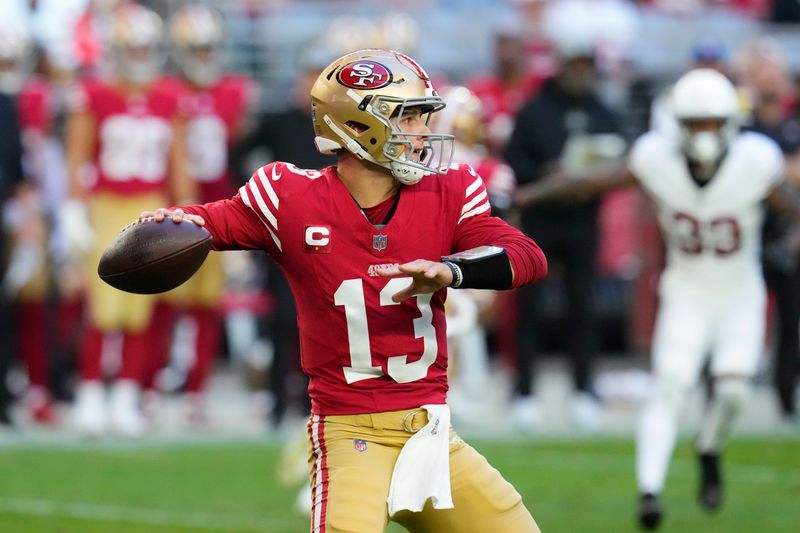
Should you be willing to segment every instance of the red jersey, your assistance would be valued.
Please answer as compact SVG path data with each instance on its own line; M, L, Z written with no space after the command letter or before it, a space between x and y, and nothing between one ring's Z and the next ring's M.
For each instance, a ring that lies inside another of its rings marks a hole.
M259 169L234 198L200 206L186 207L186 211L204 216L216 249L263 249L270 253L285 273L296 299L303 371L309 376L313 413L325 415L389 411L445 402L447 389L446 322L444 308L446 290L415 296L401 303L392 302L391 296L409 284L409 278L384 278L377 275L383 268L421 258L437 260L443 255L487 244L505 246L515 274L515 287L543 276L546 271L545 257L533 241L498 218L492 217L483 180L467 165L454 166L447 174L426 176L417 184L400 188L397 207L390 221L380 230L370 223L338 176L335 167L306 171L286 163L273 163Z
M202 89L185 86L182 104L182 110L187 117L186 134L186 152L190 176L198 185L201 202L209 202L230 197L235 191L233 176L229 170L228 157L231 146L254 97L255 89L253 83L245 76L225 75L213 87Z
M97 132L95 150L96 180L92 187L94 191L107 191L119 194L142 193L164 189L169 165L169 152L173 137L172 122L177 115L180 93L175 91L172 84L157 82L143 93L124 94L111 85L97 79L88 78L82 82L72 104L73 110L90 112L96 121Z
M491 156L486 155L480 150L466 147L456 142L453 159L471 166L483 178L492 206L507 210L512 205L512 196L517 183L512 169L502 161Z
M21 127L25 130L35 130L39 132L43 135L47 135L50 131L52 119L52 92L51 88L47 82L40 78L31 78L24 86L17 96L17 104Z

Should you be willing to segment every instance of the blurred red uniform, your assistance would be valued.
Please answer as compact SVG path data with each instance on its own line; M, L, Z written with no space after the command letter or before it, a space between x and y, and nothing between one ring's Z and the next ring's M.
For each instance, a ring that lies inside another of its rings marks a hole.
M199 87L174 78L169 81L181 95L182 114L186 117L186 137L185 150L188 176L196 183L200 201L205 203L231 197L236 189L235 179L229 167L229 155L232 144L238 136L252 103L256 90L251 79L238 75L224 75L211 87ZM208 375L219 349L221 320L219 305L225 285L225 277L220 256L214 254L207 258L200 270L186 283L165 295L157 310L154 325L162 354L150 374L160 369L165 363L164 356L168 355L171 335L180 311L185 311L195 323L194 361L186 377L185 390L192 396L189 415L192 421L202 423L205 417L200 394L204 391Z
M108 218L128 220L140 210L142 205L153 200L169 201L167 177L170 145L173 137L172 121L178 114L179 93L174 92L174 84L156 83L142 93L126 94L99 79L87 79L82 82L79 95L73 105L73 111L89 113L96 123L96 139L93 146L95 170L88 187L88 208L93 227L98 234L98 245L94 251L95 259L89 266L96 265L103 250L113 237L119 225L112 225ZM126 332L119 378L137 382L141 379L150 348L147 331L155 298L121 293L104 285L96 276L87 276L89 326L84 344L80 368L81 378L85 381L99 381L103 375L101 364L103 334L122 328Z
M104 375L101 363L105 338L110 341L112 333L122 336L121 365L109 399L111 421L121 434L136 435L144 430L139 410L139 389L153 352L148 330L156 300L152 297L123 293L103 283L96 275L96 266L102 253L121 227L154 202L173 202L194 197L194 191L186 179L183 152L184 120L180 113L180 93L173 84L159 79L161 20L153 11L136 4L124 4L115 13L111 54L114 70L111 79L88 78L82 81L72 98L67 137L67 158L71 184L71 199L63 206L65 233L73 251L82 250L87 254L86 272L88 324L80 365L81 382L76 399L76 423L79 429L89 434L102 432L105 425L105 401L101 381ZM87 239L86 234L94 234L95 239Z
M30 202L29 209L24 228L17 231L16 251L35 250L36 260L28 264L27 277L18 288L16 308L18 333L18 350L27 368L29 381L28 402L32 419L40 423L51 423L56 419L49 390L49 355L46 299L48 295L48 283L49 271L48 252L47 207L44 192L49 178L47 164L47 141L51 131L53 114L52 89L44 78L33 77L28 79L15 98L22 131L22 143L24 151L23 167L29 187L26 203Z

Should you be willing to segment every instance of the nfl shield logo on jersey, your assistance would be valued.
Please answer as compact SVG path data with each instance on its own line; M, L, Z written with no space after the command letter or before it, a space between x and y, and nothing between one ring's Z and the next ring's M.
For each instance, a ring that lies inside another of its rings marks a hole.
M366 451L367 447L367 444L365 440L359 439L354 439L354 449L357 451L362 452Z
M384 250L387 248L388 240L388 236L381 234L377 234L379 235L374 235L372 241L372 245L375 250L379 252Z

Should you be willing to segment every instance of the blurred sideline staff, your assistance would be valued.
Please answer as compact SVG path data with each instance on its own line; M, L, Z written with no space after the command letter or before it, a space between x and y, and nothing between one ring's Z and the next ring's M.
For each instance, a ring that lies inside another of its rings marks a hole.
M597 98L599 75L595 60L595 43L578 35L566 35L555 43L559 63L554 77L545 83L535 97L522 106L515 120L515 126L506 149L506 158L520 185L559 179L566 181L586 179L596 172L619 167L619 161L625 150L625 144L620 135L617 116ZM554 202L532 209L523 208L520 213L522 228L529 235L535 234L550 259L553 272L563 272L568 305L567 322L570 336L566 341L576 393L571 400L572 413L578 425L589 428L596 427L601 413L593 389L591 360L595 356L597 337L593 294L595 286L595 258L598 246L598 198L589 197L567 202ZM542 314L544 284L535 284L519 290L517 385L513 414L519 426L530 428L536 425L539 417L533 390L533 363L540 348L537 322Z
M787 242L793 238L791 218L769 207L764 225L762 261L767 285L774 299L776 320L772 379L779 402L780 412L786 420L797 419L796 389L800 372L800 336L797 329L800 324L800 262L795 254L789 252ZM770 38L760 38L746 44L739 60L740 83L750 106L750 119L744 128L761 133L773 139L780 146L786 160L786 172L787 184L796 190L800 187L800 122L788 116L788 109L792 103L786 60L777 43Z
M0 122L4 125L0 134L0 212L5 220L7 201L23 183L22 163L22 148L20 142L21 134L13 103L7 95L0 93ZM9 408L12 399L7 382L7 373L10 365L13 347L13 332L11 304L5 291L0 291L0 426L11 423ZM3 220L0 226L0 274L5 277L8 246L6 225Z

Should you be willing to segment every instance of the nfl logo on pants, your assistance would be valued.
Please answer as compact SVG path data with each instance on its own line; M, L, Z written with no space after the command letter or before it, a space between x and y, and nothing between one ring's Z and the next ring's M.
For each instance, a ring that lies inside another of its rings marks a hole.
M377 251L382 251L386 249L388 242L388 237L382 234L378 234L373 236L372 243L373 248Z
M365 440L359 439L354 439L354 449L357 451L362 452L366 451L367 447L367 444Z

